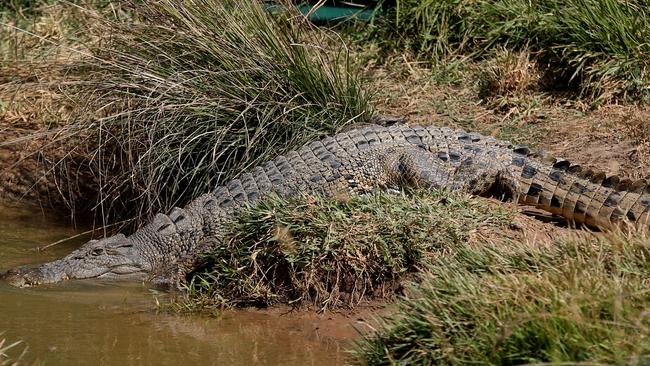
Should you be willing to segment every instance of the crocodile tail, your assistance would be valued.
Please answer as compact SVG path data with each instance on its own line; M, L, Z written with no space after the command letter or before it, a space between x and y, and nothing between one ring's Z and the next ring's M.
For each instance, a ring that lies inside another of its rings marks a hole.
M630 223L642 228L650 228L650 190L645 180L622 180L615 176L608 177L604 174L586 170L565 160L555 161L548 163L532 159L528 156L514 155L513 162L516 182L515 189L520 203L533 206L564 217L571 222L579 223L603 229L612 229Z

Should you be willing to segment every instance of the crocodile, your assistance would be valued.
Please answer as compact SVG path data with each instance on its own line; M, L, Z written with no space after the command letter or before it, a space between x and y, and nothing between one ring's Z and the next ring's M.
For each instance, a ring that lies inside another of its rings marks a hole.
M113 279L139 278L174 287L181 286L186 277L201 264L201 258L222 243L228 223L232 222L243 209L271 194L285 197L307 193L326 195L349 194L363 194L382 189L401 189L411 186L462 191L475 195L506 195L521 204L533 206L564 218L571 222L607 230L627 225L648 228L650 221L650 191L645 180L631 181L581 168L565 160L546 159L523 146L518 146L489 136L436 126L409 126L402 124L388 126L372 125L347 131L310 143L240 175L230 182L196 198L183 208L175 208L168 214L158 213L152 221L128 236L121 234L88 242L62 259L32 267L18 267L1 275L11 285L23 287L56 282L71 279L101 278Z

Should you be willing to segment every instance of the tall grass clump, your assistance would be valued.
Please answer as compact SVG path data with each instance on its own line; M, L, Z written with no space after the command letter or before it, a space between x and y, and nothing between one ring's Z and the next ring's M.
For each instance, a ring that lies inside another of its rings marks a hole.
M553 364L643 365L650 362L650 293L647 288L650 281L650 240L645 236L611 234L607 236L585 236L561 241L558 245L540 249L525 243L515 243L508 249L493 245L480 247L461 245L449 249L452 254L433 261L427 272L398 305L395 315L382 319L378 330L359 341L354 352L359 363L371 365L406 364L438 364L457 365L470 363L488 365Z
M285 12L268 14L256 0L195 0L181 1L163 0L154 2L135 2L120 20L92 19L97 25L90 30L100 35L90 46L91 54L82 61L66 65L71 80L60 87L74 102L75 119L58 131L55 141L69 151L65 158L51 160L60 178L60 189L72 205L91 204L106 222L135 218L139 221L186 202L233 176L297 145L340 130L352 123L366 120L370 112L368 97L350 66L347 51L338 38L314 28L288 4Z
M650 94L650 76L648 72L650 47L650 19L648 12L650 3L646 0L577 0L563 1L547 0L533 1L523 0L473 1L451 0L397 0L397 5L385 20L379 20L374 33L385 48L409 49L424 59L437 62L460 58L479 59L492 56L493 51L505 47L510 50L531 52L549 77L550 88L576 88L581 95L599 101L610 99L645 100Z
M286 200L272 197L247 210L228 231L224 245L220 246L208 256L206 267L196 272L188 290L189 298L180 304L180 310L206 310L214 307L231 306L267 306L280 303L324 309L349 308L368 300L390 298L400 291L401 283L439 255L470 239L471 232L483 228L504 228L510 224L511 217L508 211L484 201L470 200L467 196L456 193L415 191L407 194L394 195L379 193L365 197L329 198L307 196Z

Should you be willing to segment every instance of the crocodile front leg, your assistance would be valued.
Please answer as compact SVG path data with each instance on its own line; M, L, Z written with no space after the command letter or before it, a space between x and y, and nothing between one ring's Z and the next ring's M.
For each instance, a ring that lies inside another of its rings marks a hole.
M517 182L508 171L506 165L496 163L494 157L484 154L479 150L471 154L462 155L453 150L443 149L433 151L415 146L407 146L383 157L384 167L387 176L393 177L392 181L396 182L400 186L411 186L432 189L441 189L458 190L477 195L485 195L495 187L510 194L515 195Z

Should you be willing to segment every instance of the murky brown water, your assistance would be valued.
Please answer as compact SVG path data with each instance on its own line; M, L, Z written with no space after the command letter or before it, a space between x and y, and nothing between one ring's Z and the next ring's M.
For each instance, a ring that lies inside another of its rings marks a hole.
M217 318L156 313L155 295L138 283L101 283L90 281L76 281L57 285L27 289L17 289L0 282L0 334L9 341L22 340L28 348L26 360L37 360L49 365L181 365L190 364L213 365L325 365L345 363L345 349L356 332L349 320L324 317L254 311L230 311ZM63 244L43 252L36 252L34 248L73 234L73 230L63 224L57 224L42 214L0 207L0 271L19 264L42 262L57 258L71 251L80 242Z

